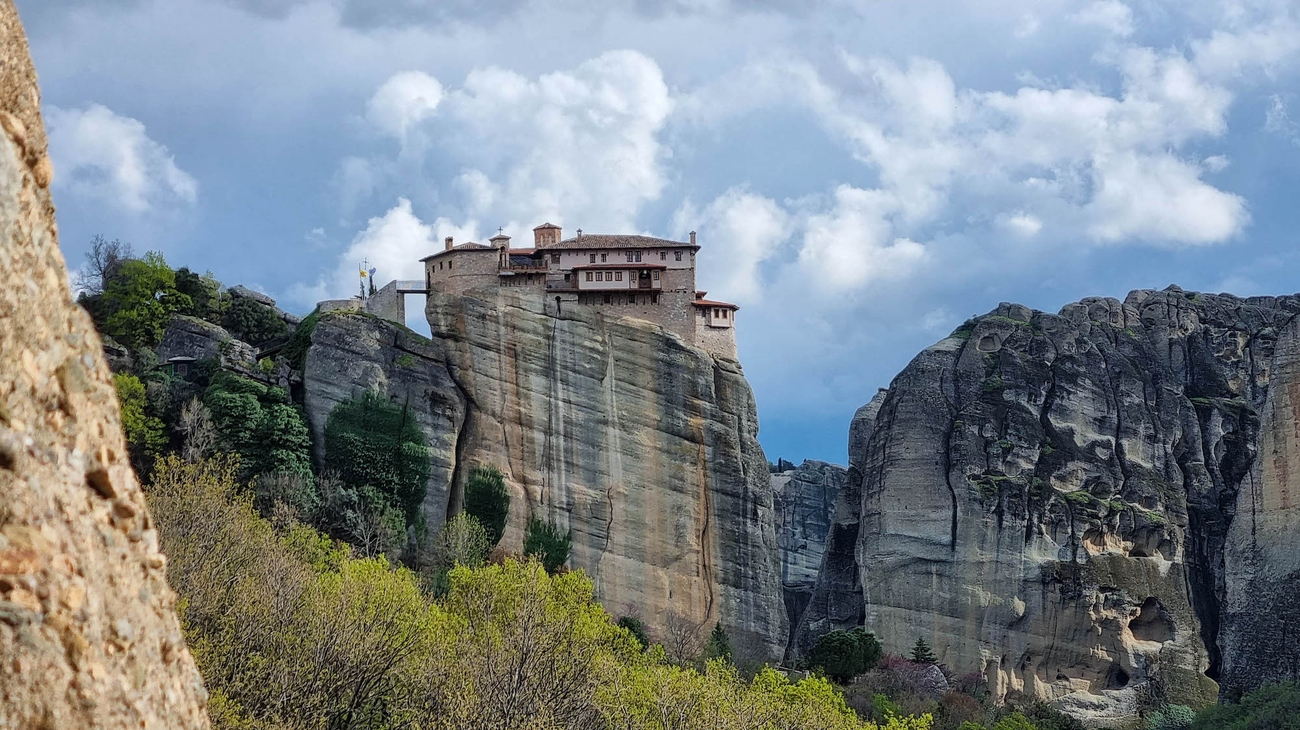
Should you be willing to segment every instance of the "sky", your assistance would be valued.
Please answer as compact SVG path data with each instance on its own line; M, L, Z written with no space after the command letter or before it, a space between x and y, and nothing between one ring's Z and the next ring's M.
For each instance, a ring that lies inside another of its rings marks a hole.
M482 241L501 228L523 246L543 220L592 233L635 232L680 239L699 231L698 287L738 305L739 355L758 402L762 443L769 459L845 461L851 415L920 351L973 317L1009 300L1052 312L1080 298L1169 286L1246 295L1295 293L1300 269L1300 3L1286 0L66 0L17 0L37 64L55 168L54 193L65 256L75 269L96 233L267 293L288 310L306 314L319 299L350 296L362 259L379 269L378 280L424 278L418 259L440 248L443 236Z

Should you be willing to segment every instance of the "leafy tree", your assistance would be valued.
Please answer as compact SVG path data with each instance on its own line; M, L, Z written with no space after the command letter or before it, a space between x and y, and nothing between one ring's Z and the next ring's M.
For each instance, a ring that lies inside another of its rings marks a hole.
M245 475L280 473L293 475L307 484L311 484L310 434L302 417L296 409L288 404L287 394L281 389L270 387L228 372L218 372L204 393L203 402L209 411L216 437L216 445L219 450L236 453L241 456Z
M705 657L709 659L720 659L728 661L732 660L732 649L729 635L722 626L721 621L714 625L705 647Z
M554 574L567 563L571 550L572 530L561 533L559 527L553 522L531 519L526 529L524 544L524 555L538 558L549 574Z
M259 344L289 334L288 325L281 319L274 309L249 298L234 298L226 308L221 324L236 338L252 344Z
M153 347L161 338L170 313L193 306L190 298L176 290L175 274L160 254L150 252L142 259L132 259L122 262L116 273L106 284L102 298L106 318L105 329L110 336L130 348Z
M1037 730L1034 724L1022 714L1018 712L1014 712L999 720L992 730Z
M109 281L115 277L123 263L132 258L132 250L130 244L116 239L110 242L101 235L92 237L90 250L86 254L86 262L77 277L76 286L86 296L95 297L103 294Z
M221 285L211 273L201 274L192 271L186 266L175 271L175 287L178 292L190 298L190 305L180 309L179 313L203 319L216 324L221 323L222 306L220 294Z
M146 385L135 376L127 373L119 373L112 376L119 400L123 430L134 461L139 468L149 458L157 455L166 442L162 420L147 413Z
M625 629L631 633L643 650L649 647L650 643L646 629L643 623L639 618L629 615L624 615L618 619L617 624L620 627Z
M369 390L358 397L338 404L330 413L325 426L325 465L348 487L355 490L373 508L391 507L409 523L413 522L424 498L431 469L425 437L408 406L392 403L377 391Z
M820 669L829 677L840 684L847 684L856 676L870 670L879 662L882 655L882 647L873 634L859 627L849 631L838 630L829 632L819 637L808 657L809 666Z
M465 486L464 505L465 512L477 519L487 532L488 538L493 546L499 543L503 535L509 511L510 497L505 485L502 473L493 466L476 466L471 472Z
M910 656L911 661L920 664L936 664L938 660L934 654L930 646L922 637L918 637L916 642L913 647Z

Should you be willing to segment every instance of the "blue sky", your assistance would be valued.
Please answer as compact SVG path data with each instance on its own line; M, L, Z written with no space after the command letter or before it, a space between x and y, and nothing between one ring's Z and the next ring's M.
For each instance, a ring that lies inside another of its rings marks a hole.
M1300 8L1289 0L1166 1L1162 0L760 0L18 0L40 75L56 173L55 193L64 250L74 268L97 232L269 293L288 309L305 312L320 298L350 295L357 261L366 258L387 278L421 278L418 260L446 236L481 240L502 227L519 242L543 219L592 232L700 233L700 288L741 304L738 347L758 403L768 458L844 460L850 416L917 353L971 316L1012 300L1053 312L1074 299L1168 286L1249 295L1297 291L1300 167Z

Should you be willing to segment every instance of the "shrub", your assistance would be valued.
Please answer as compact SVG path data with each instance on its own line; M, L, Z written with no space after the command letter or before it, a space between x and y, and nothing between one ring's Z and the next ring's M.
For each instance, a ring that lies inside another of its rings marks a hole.
M856 628L850 631L835 630L819 637L808 657L809 666L819 669L832 679L841 684L847 684L856 676L869 670L879 662L882 654L881 646L873 634L861 628Z
M112 375L120 405L122 424L127 443L138 470L149 459L157 455L166 442L163 424L160 419L148 413L146 391L145 385L135 375L120 373Z
M464 503L465 512L477 519L487 532L488 538L493 546L499 543L503 535L509 511L510 497L504 483L504 476L494 466L476 466L471 472L465 486Z
M1266 685L1242 697L1239 703L1231 704L1222 704L1208 708L1199 713L1191 727L1196 730L1291 730L1297 726L1300 715L1300 682L1292 681L1287 683Z
M625 615L618 619L617 625L629 631L643 650L649 647L650 643L646 629L642 621L635 616Z
M216 447L220 450L240 454L245 477L275 473L295 475L309 485L312 479L310 434L300 413L287 403L287 395L280 388L271 388L243 377L226 372L217 372L204 393L203 403L208 409L216 436Z
M429 454L424 435L408 406L391 402L377 391L369 390L359 397L339 404L331 412L325 425L325 465L346 485L357 492L371 508L381 512L390 507L404 517L408 524L413 521L424 498L430 473Z
M190 298L176 290L174 273L159 253L149 253L142 259L130 259L122 262L105 287L101 302L105 333L130 349L153 347L159 342L171 313L191 306Z
M289 334L288 326L273 308L248 298L234 298L228 305L222 319L222 325L233 336L245 342L257 345Z
M305 364L305 357L310 346L312 336L321 316L321 311L313 310L310 314L303 318L282 350L281 354L293 369L303 371Z
M476 568L484 564L491 547L487 533L474 517L463 513L452 518L445 524L435 540L432 549L432 564L435 569L449 570L458 565Z
M551 522L534 519L527 526L524 543L524 555L538 558L549 574L553 574L566 564L571 550L572 530L561 533L558 526Z
M1146 719L1146 730L1189 730L1196 718L1196 714L1190 707L1183 705L1170 704L1162 707L1148 715Z
M177 291L190 299L189 304L178 309L179 313L203 319L220 325L222 305L220 295L221 285L210 272L202 275L195 273L185 266L175 271L175 286Z

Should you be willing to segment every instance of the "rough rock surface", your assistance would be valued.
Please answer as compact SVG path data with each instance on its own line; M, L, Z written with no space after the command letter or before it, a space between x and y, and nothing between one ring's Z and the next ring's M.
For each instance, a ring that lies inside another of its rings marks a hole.
M887 651L902 652L920 635L956 672L982 671L998 696L1018 690L1049 698L1097 726L1130 717L1143 697L1159 689L1173 702L1197 705L1212 701L1218 688L1247 690L1270 678L1297 675L1300 647L1292 633L1300 615L1300 539L1296 468L1300 466L1300 298L1193 294L1171 289L1133 292L1125 300L1087 299L1052 315L1009 304L971 322L917 357L893 382L870 435L854 434L852 467L862 483L856 555L867 627L880 637ZM810 606L800 630L831 628ZM843 574L821 576L840 589L848 585Z
M142 493L128 462L111 376L89 317L73 303L64 262L58 249L48 188L51 176L35 78L12 0L0 0L0 249L0 274L7 283L0 293L0 533L0 728L153 728L206 728L205 691L181 634L156 535Z
M434 340L427 342L396 325L360 313L331 313L318 323L307 358L304 385L309 421L318 436L333 405L361 389L378 386L392 397L420 406L418 415L433 448L435 469L424 507L430 525L438 525L459 507L465 477L475 464L493 464L505 474L513 497L504 546L519 551L528 518L549 519L574 532L571 566L584 569L594 580L599 598L616 614L637 610L652 629L663 626L670 608L705 628L720 619L736 645L764 658L779 658L788 626L782 600L771 485L765 457L756 439L758 426L752 394L737 364L715 360L653 324L608 316L587 307L568 307L559 316L538 297L507 291L465 297L431 294L426 308Z
M864 448L874 431L877 415L888 391L882 389L868 404L858 409L850 425L850 465L835 499L824 549L813 586L801 619L792 625L788 652L793 659L804 655L820 635L833 630L846 630L862 624L865 609L856 554L861 506L861 469L865 454Z
M158 348L160 361L165 362L172 357L192 357L198 360L209 358L219 358L223 368L245 373L254 372L257 365L256 354L251 345L235 339L223 328L205 320L189 316L172 314Z
M830 529L836 498L843 485L847 471L844 467L820 461L806 460L799 467L772 475L777 523L777 536L781 558L781 576L786 610L792 626L800 619L812 593Z

